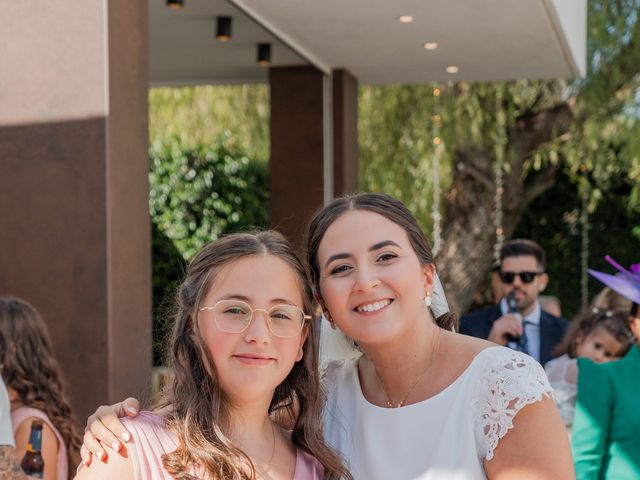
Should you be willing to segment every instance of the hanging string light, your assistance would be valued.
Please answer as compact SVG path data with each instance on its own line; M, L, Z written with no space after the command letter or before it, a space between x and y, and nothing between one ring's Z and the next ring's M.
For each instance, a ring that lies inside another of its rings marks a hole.
M500 260L500 251L504 243L503 214L504 178L504 167L506 124L506 115L503 108L503 94L502 87L496 87L496 129L494 170L495 180L494 207L494 222L496 238L494 246L494 265L498 264Z
M587 177L587 167L583 162L580 166L580 170L583 174L583 183L581 191L581 211L580 215L581 235L581 250L580 254L581 274L580 280L581 290L581 308L587 308L589 301L588 285L589 249L589 232L590 228L588 206L589 208L590 186Z
M433 252L434 256L438 254L442 246L442 238L440 204L441 191L440 178L440 159L443 148L443 144L440 135L441 114L440 111L440 98L441 92L440 88L436 85L433 90L433 105L432 126L432 141L433 145L432 164L433 197L432 208L433 234Z

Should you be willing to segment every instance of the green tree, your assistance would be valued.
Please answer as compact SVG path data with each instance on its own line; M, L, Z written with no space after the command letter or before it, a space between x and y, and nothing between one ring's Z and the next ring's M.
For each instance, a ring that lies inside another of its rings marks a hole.
M171 142L158 143L151 148L150 197L151 219L173 244L185 259L190 259L200 248L223 234L252 227L265 227L268 223L268 172L265 164L252 161L245 155L227 144L226 139L219 140L211 145L184 146L179 138Z
M151 145L179 139L182 146L196 148L202 145L213 144L221 138L225 138L225 146L242 152L254 161L265 163L269 157L269 121L270 109L267 85L227 85L223 86L204 86L173 88L152 88L149 94L149 128Z

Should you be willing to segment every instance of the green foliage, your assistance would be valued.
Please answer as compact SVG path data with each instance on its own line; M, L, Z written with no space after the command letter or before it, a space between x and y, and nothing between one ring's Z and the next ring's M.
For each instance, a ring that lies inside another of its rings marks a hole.
M464 82L441 84L398 86L366 86L361 88L359 107L361 166L360 188L364 190L385 191L403 200L416 215L422 226L428 230L432 229L433 183L433 114L441 114L442 122L439 135L445 148L440 158L440 179L443 195L447 195L457 151L486 151L492 159L503 153L507 173L518 150L510 141L510 132L516 129L519 118L562 105L573 105L574 119L568 132L527 153L522 176L523 181L551 165L564 164L568 176L579 185L578 194L590 196L590 212L595 211L599 202L611 187L610 179L624 176L631 189L626 198L631 205L640 205L640 97L638 87L640 68L640 26L638 16L640 1L629 0L620 2L598 1L589 2L588 33L588 77L569 82L563 79L473 83ZM432 94L436 86L443 94L437 98Z
M169 239L158 228L156 224L152 221L152 277L153 311L154 322L152 336L153 366L163 365L165 341L170 331L170 323L173 295L186 267L186 262L180 253Z
M177 137L183 146L192 148L217 142L221 138L226 138L225 143L229 148L241 151L250 158L259 162L266 162L269 157L269 118L270 112L268 86L264 85L228 85L223 86L205 86L174 88L152 88L149 94L149 128L151 146Z
M541 244L547 253L547 268L550 278L550 283L545 293L561 298L563 314L566 318L572 318L580 309L581 297L580 284L581 272L580 268L581 236L580 214L581 206L578 184L574 182L568 173L561 175L554 187L544 195L535 200L525 214L514 235L517 238L533 238ZM588 264L590 268L613 273L614 271L604 259L604 254L610 254L621 264L627 266L640 260L640 238L633 232L640 224L640 206L630 207L629 197L633 189L625 175L618 174L610 178L608 192L602 197L589 217L589 251ZM589 298L593 298L603 287L601 283L589 276Z
M178 138L170 143L156 144L151 148L150 197L150 208L153 221L170 240L184 258L189 259L207 243L226 233L241 230L250 226L265 227L268 223L268 178L266 165L253 161L226 143L226 139L221 139L210 145L184 146Z

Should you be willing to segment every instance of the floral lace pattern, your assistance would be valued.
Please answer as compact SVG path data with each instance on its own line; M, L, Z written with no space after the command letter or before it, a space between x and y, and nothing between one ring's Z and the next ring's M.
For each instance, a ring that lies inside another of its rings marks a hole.
M493 459L494 451L500 441L513 426L513 419L520 410L527 405L541 400L543 394L551 396L553 391L541 366L532 358L522 353L506 348L497 348L493 347L483 352L486 358L478 376L472 405L476 443L479 455L489 460Z

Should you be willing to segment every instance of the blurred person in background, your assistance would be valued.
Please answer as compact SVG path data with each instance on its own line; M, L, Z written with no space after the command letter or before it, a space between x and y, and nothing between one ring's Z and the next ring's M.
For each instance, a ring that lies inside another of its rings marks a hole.
M557 297L548 295L540 295L539 300L542 310L556 317L562 317L561 304L560 300Z
M498 271L500 282L502 298L498 304L463 316L460 321L460 333L488 340L498 344L522 351L532 356L543 365L553 357L553 352L564 336L568 322L543 310L540 304L539 297L548 284L549 278L545 272L546 264L546 256L544 250L534 241L522 239L506 241L500 252L500 267Z
M63 387L64 380L57 362L52 353L51 344L46 326L37 310L27 302L16 298L6 296L0 298L0 372L8 391L17 458L22 458L27 448L32 420L37 419L43 420L42 455L45 462L44 480L67 480L79 462L80 437L72 421L71 409Z
M586 358L578 359L578 394L572 434L573 452L577 478L581 480L636 480L640 478L640 419L638 403L640 396L640 326L640 264L632 265L630 271L617 264L612 258L607 256L607 261L620 271L614 275L590 270L591 274L612 290L631 301L631 309L627 317L628 324L635 338L635 343L620 361L598 364Z
M563 340L554 353L559 356L551 360L545 365L545 371L555 392L556 403L566 427L569 431L573 423L575 404L577 395L578 357L588 358L597 363L603 363L618 359L624 356L634 342L632 334L627 324L627 314L592 307L588 308L572 321Z

